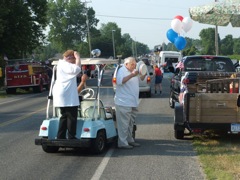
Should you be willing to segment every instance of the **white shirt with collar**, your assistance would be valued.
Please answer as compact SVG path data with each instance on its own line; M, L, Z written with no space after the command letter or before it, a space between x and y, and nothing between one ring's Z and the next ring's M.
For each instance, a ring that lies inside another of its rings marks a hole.
M124 65L118 70L116 78L117 81L116 84L116 91L114 99L116 105L128 107L138 107L139 91L139 83L138 76L135 76L130 79L125 83L123 84L122 82L124 77L125 77L131 74L131 73Z
M77 83L76 79L77 75L81 72L81 68L75 64L70 63L62 59L60 59L57 66L57 78L53 87L53 103L55 107L64 107L79 106L79 99L77 89Z

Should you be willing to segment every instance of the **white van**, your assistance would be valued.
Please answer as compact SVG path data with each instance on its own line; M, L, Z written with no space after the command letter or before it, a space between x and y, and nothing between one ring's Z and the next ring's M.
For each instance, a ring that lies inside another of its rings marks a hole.
M157 63L160 68L161 66L161 69L163 73L165 72L169 72L169 68L174 68L177 63L181 60L182 56L180 52L174 51L161 51L159 55L159 58Z

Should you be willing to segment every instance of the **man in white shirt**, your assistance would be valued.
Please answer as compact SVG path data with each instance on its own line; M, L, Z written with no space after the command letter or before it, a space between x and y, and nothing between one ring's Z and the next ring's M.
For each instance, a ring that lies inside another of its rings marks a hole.
M124 60L124 65L118 70L116 78L117 78L116 87L116 91L114 99L115 103L116 111L117 124L118 134L118 147L121 148L127 149L131 149L134 147L140 146L141 145L135 142L133 137L132 136L133 127L135 120L137 111L139 95L139 83L138 76L139 72L135 69L136 67L136 62L135 58L131 57L129 57ZM139 78L144 79L145 75Z
M60 107L61 115L60 119L58 132L57 137L59 139L66 139L66 132L68 132L68 139L76 139L75 135L76 135L77 116L78 114L79 99L77 89L77 82L76 78L77 76L81 71L81 67L80 54L75 51L71 50L67 50L63 55L63 59L60 59L57 66L57 78L54 85L53 90L53 105L56 107Z

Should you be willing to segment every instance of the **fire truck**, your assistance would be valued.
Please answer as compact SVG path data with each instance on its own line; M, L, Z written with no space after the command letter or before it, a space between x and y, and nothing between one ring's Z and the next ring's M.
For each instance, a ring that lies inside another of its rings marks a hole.
M9 94L15 94L17 88L28 90L32 87L33 92L36 93L41 93L45 87L46 90L49 90L51 79L51 68L47 66L40 63L34 62L32 62L26 59L16 59L14 60L8 60L8 64L6 65L5 72L5 81L6 93Z

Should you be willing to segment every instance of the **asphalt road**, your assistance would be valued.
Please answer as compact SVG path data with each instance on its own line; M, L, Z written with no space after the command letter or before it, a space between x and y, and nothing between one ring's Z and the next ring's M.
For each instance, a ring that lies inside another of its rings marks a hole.
M86 180L90 179L113 180L186 180L201 180L205 178L195 152L191 144L191 140L177 140L174 138L173 125L173 110L168 106L169 84L169 78L170 74L165 74L163 82L163 94L152 94L152 98L147 98L143 95L140 99L139 112L137 118L137 124L136 141L140 143L142 147L137 147L131 150L118 149L113 146L109 147L105 153L98 155L93 154L85 150L61 149L58 153L52 154L45 153L40 146L34 145L34 139L38 137L38 131L42 121L46 115L47 93L18 95L0 99L0 180L22 179L26 180L39 179L46 179L50 180L63 179L82 179ZM100 92L105 106L113 105L113 91L111 87L111 72L106 72L103 81L105 86ZM95 81L92 79L87 84L89 87Z

